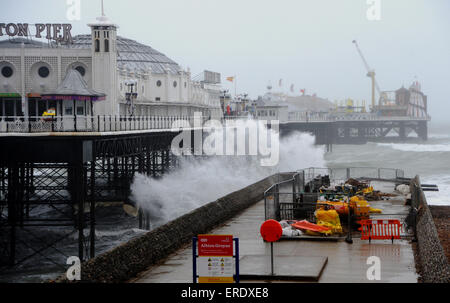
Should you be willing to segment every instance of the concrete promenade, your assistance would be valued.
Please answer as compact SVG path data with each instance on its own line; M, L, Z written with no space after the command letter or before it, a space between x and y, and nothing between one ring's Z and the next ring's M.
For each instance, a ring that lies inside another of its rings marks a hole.
M304 262L310 257L327 257L328 261L318 282L333 282L337 283L344 282L350 283L357 282L361 283L368 282L406 282L417 283L417 278L412 247L409 239L395 240L393 245L390 241L380 240L371 242L359 240L359 233L355 232L353 236L353 244L349 244L344 241L333 242L329 241L318 241L298 240L282 241L274 243L274 256L281 256L297 257ZM239 238L240 246L240 257L262 255L266 257L266 264L261 264L261 267L266 267L270 262L270 243L264 243L259 233L260 226L264 220L264 201L260 201L229 221L211 231L210 234L230 234ZM163 282L192 283L192 246L188 245L174 254L170 255L166 260L142 273L131 282L148 283L156 283ZM385 214L394 214L398 218L407 213L407 209L404 205L404 199L400 198L384 201L371 202L372 207L381 208ZM369 256L378 256L381 261L381 281L372 281L367 279L367 271L372 264L366 264ZM385 218L390 216L379 216Z

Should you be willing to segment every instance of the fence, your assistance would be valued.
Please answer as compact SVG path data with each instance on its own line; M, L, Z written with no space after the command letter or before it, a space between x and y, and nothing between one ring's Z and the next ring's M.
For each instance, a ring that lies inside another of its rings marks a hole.
M193 125L194 117L190 116L136 116L114 115L107 115L89 116L75 115L73 116L56 116L52 117L32 116L6 116L0 117L0 133L27 133L50 132L91 132L114 131L146 130L157 129L170 129L175 121L186 121ZM326 122L345 121L368 120L427 120L426 118L406 117L386 117L371 115L363 119L358 116L348 116L337 117L323 113L308 113L303 112L297 113L290 113L287 122ZM228 120L235 120L258 119L257 117L243 116L224 116L219 119L223 121ZM202 117L201 125L209 118L207 117Z
M275 183L265 191L264 195L265 207L265 219L285 220L302 219L313 219L313 215L317 205L317 201L319 197L319 190L324 184L325 186L342 184L347 180L351 178L362 179L366 178L372 180L376 179L385 180L394 180L405 177L403 170L386 168L353 167L345 168L319 168L311 167L291 173L291 177ZM391 218L404 214L382 214ZM344 194L344 199L349 199L348 194Z
M362 179L366 178L375 179L390 179L388 180L396 179L404 177L404 171L400 169L386 168L355 167L329 168L320 168L312 167L299 171L299 173L303 173L305 184L313 180L319 176L324 176L328 175L331 181L335 183L343 182L351 178L358 178Z
M300 193L300 189L304 189L304 183L302 177L299 173L295 173L292 177L286 180L280 181L274 184L268 189L264 192L265 208L265 219L274 219L278 220L287 219L292 219L293 214L286 214L287 211L294 212L293 208L298 206L297 204L298 194Z
M428 121L431 119L430 116L424 117L400 116L381 116L376 114L368 113L356 113L336 114L332 113L310 112L289 112L288 117L288 121L293 122L324 122L347 121L408 121L415 120L413 121L421 120Z
M96 116L78 116L56 116L52 117L30 116L9 116L0 118L0 133L28 133L51 132L97 132L120 131L146 130L157 129L170 129L173 127L181 126L194 125L194 117L186 116L120 116L122 115L112 116L102 115ZM206 117L202 117L201 126L206 121Z
M318 192L305 192L306 186L305 171L302 170L292 174L290 178L286 178L282 181L275 183L264 192L265 210L265 219L286 220L292 220L299 217L309 218L313 215L318 197Z

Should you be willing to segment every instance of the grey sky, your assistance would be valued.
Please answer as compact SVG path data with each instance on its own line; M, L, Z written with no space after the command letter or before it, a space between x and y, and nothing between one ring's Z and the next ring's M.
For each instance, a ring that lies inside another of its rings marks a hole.
M176 61L185 68L189 66L194 75L205 69L220 72L223 77L237 75L237 92L247 92L253 97L263 94L269 80L277 90L278 80L282 77L285 91L294 83L297 94L302 87L310 94L314 93L331 100L348 98L370 100L370 79L365 76L366 70L351 41L357 40L371 67L376 70L377 80L382 90L395 90L403 85L409 86L416 76L429 100L429 111L435 120L446 120L450 109L448 90L450 83L450 0L381 0L381 21L370 21L365 17L368 6L365 0L204 0L104 0L106 15L120 26L118 34L152 46ZM66 22L66 0L19 0L5 2L0 13L1 22L25 22L29 23ZM100 14L100 0L81 0L81 21L71 21L73 26L72 35L89 33L88 23ZM224 86L233 91L233 85L224 80Z

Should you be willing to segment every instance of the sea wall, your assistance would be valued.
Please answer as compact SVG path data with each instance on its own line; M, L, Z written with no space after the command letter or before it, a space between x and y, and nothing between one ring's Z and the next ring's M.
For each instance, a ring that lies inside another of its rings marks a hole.
M417 208L418 210L416 225L417 244L420 270L423 282L428 283L450 283L450 267L439 237L431 212L428 205L423 191L420 185L420 180L417 175L410 183L412 206Z
M293 174L276 174L244 188L218 199L192 211L145 234L129 241L82 264L81 269L81 281L88 282L123 282L132 278L149 267L163 260L170 254L192 241L193 237L199 234L205 233L263 199L264 191L274 183L291 178ZM67 281L64 275L57 282Z

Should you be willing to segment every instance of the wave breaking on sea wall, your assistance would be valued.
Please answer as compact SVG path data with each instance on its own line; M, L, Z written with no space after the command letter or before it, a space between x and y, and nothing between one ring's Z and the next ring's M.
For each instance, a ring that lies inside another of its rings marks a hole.
M274 173L292 171L311 166L323 167L325 164L323 147L314 145L315 137L309 134L296 132L286 137L281 138L279 142L279 163L275 166L260 166L259 156L233 156L185 157L181 158L179 168L157 179L140 174L136 175L131 187L132 194L131 199L141 207L149 212L153 227L167 222L203 205L260 180ZM250 121L246 123L256 123Z

